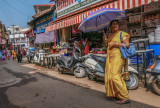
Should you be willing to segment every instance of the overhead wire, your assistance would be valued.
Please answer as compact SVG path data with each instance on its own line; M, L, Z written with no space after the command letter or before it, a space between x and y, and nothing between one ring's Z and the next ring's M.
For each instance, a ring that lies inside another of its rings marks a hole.
M10 4L8 3L10 2L3 1L7 3L7 5L8 5L15 10L25 16L29 18L30 18L30 17L17 9Z
M11 8L18 12L19 13L25 16L30 19L32 17L30 16L29 16L25 13L24 13L16 8L17 7L12 6L7 0L2 0L4 4L3 6L3 3L1 7L0 7L4 18L8 20L7 21L6 23L9 25L10 25L14 23L15 25L15 19L13 14L14 13L10 11L12 11ZM20 0L16 0L20 2L18 3L20 3L30 8L30 7L34 8L33 7L31 3L26 0L22 1ZM35 3L32 4L37 4L37 3L40 4L42 4L38 1L40 0L35 0L37 1L33 0Z
M15 20L13 15L10 9L6 3L7 2L4 2L4 6L7 13L9 17L10 15L9 19L10 17L10 21L11 19L15 25ZM4 1L5 0L3 0L3 1Z
M33 5L26 0L24 0L24 2L30 5L31 6Z
M20 3L30 8L33 6L27 4L27 3L20 0L16 0L20 2L18 3Z
M5 8L3 4L2 3L0 8L2 9L0 9L2 13L4 18L8 20L7 21L6 23L9 25L13 22L8 18L10 17L7 17Z

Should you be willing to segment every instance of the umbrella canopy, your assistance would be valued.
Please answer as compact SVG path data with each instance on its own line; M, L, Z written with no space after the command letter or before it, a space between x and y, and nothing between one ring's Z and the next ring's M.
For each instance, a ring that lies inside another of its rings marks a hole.
M116 19L119 20L125 17L125 11L120 10L115 8L103 8L99 10L91 13L82 21L78 29L79 29L84 32L97 31L109 26L110 22L111 21Z

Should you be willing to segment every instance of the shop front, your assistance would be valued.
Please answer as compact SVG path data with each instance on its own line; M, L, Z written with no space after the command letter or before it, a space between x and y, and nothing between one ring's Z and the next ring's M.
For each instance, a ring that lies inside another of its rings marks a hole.
M103 30L101 31L86 33L82 33L76 32L74 28L75 26L80 24L90 13L98 10L104 8L115 8L126 11L126 18L120 21L120 30L126 31L126 32L130 33L132 41L133 40L139 38L146 38L148 35L146 31L144 30L145 28L144 24L142 24L146 22L146 19L155 18L157 23L159 22L158 20L160 19L158 15L159 15L159 11L158 6L159 0L105 0L107 1L99 0L92 0L72 1L68 1L64 2L57 0L55 0L55 2L57 10L57 19L53 21L52 20L52 25L46 28L46 32L55 30L57 31L61 41L63 40L68 41L65 34L66 27L70 29L72 33L70 34L69 39L71 39L75 36L79 37L79 39L83 38L88 37L92 44L91 45L92 48L101 48L97 51L101 51L104 52L102 48L103 47L102 42L102 35ZM157 6L150 6L151 4L155 4ZM134 26L138 26L142 28L139 29ZM153 14L153 11L155 11L155 14ZM147 15L148 12L151 15ZM155 9L150 9L148 8L153 8Z
M49 47L51 42L54 42L54 38L55 36L53 32L45 33L46 29L45 28L49 26L51 22L55 20L55 14L54 10L51 11L41 16L36 19L35 19L34 23L35 25L35 29L34 29L36 33L36 38L34 42L38 48L39 47L41 49L46 48L44 47ZM33 40L33 36L31 40L30 38L31 42Z

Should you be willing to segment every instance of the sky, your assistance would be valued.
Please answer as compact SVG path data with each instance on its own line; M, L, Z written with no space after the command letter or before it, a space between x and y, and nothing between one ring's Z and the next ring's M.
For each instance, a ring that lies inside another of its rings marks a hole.
M21 26L22 28L26 28L27 26L27 22L30 20L32 20L32 17L35 13L33 5L42 4L52 4L55 2L48 2L51 0L0 0L0 22L1 20L3 25L4 23L6 27L7 28L14 24L15 25Z

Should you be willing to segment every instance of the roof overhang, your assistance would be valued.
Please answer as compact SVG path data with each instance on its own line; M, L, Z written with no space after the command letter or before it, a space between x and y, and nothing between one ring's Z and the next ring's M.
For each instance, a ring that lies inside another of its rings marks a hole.
M56 6L54 5L56 4L41 4L39 5L34 5L34 9L36 14L45 10L49 9Z
M39 14L34 14L32 17L34 20L50 12L55 9L55 7L51 7L53 8L48 9L38 13Z

